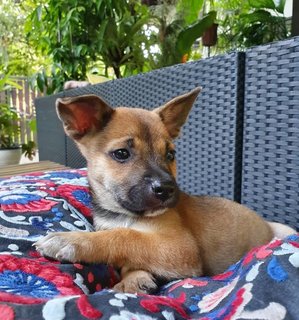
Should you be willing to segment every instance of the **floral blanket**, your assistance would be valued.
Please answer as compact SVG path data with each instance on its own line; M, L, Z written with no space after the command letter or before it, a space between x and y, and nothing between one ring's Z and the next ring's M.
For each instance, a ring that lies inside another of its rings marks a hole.
M254 249L224 273L211 278L206 277L185 279L172 282L161 288L157 295L138 295L117 293L110 289L118 280L118 275L112 267L104 265L91 265L62 263L41 257L32 246L37 239L50 231L92 230L90 198L85 169L28 174L0 180L0 319L7 320L17 319L28 320L43 319L47 320L80 319L141 320L164 319L168 320L179 319L278 319L299 319L299 236L295 235L283 240L275 240L265 246Z

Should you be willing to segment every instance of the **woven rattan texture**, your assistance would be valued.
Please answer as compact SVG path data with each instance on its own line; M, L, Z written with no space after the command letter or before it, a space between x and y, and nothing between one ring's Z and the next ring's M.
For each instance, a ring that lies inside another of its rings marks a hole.
M284 222L295 227L299 225L299 37L288 40L248 50L246 57L245 118L243 161L243 177L242 202L261 213L265 217L280 222Z
M234 195L235 163L235 140L237 93L237 53L226 55L162 69L132 77L111 82L113 97L109 96L113 100L112 106L126 106L152 108L161 105L170 99L186 92L197 86L203 86L203 91L196 101L187 123L184 128L180 139L177 140L178 180L182 189L194 194L209 194L225 196L232 199ZM95 94L102 95L103 89L102 84L88 87Z
M69 167L74 168L79 168L86 167L86 161L85 159L79 151L76 145L73 140L68 137L66 137L66 162Z

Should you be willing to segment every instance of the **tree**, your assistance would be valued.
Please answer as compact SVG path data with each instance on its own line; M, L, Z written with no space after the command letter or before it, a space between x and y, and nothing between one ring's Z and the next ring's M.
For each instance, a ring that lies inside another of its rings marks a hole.
M285 5L285 0L280 0L276 1L272 0L218 0L215 5L217 11L220 25L219 50L225 52L234 49L243 49L249 47L287 38L290 34L290 33L287 27L287 21L283 14Z
M234 49L242 49L249 46L286 38L288 34L285 19L282 14L285 0L234 0L157 0L156 5L150 8L141 4L142 0L93 0L89 1L81 0L25 0L26 5L33 9L26 22L26 32L31 44L36 50L40 56L48 57L49 64L37 75L37 83L41 90L47 89L47 94L61 89L64 82L69 79L80 80L86 79L86 74L95 68L101 67L105 76L112 75L108 70L113 70L114 76L118 78L175 64L185 61L194 55L194 44L215 21L216 17L219 24L219 40L215 52L224 52ZM196 58L201 57L201 48Z
M153 63L152 62L153 68L159 68L187 61L190 56L194 42L202 36L205 31L212 25L216 18L216 12L212 11L205 15L203 13L204 0L180 0L171 2L164 0L153 10L153 17L152 22L158 29L155 41L158 45L160 50L156 54Z
M26 1L12 3L12 0L1 0L0 5L0 64L5 72L24 76L32 74L37 69L39 64L44 64L46 60L44 57L38 57L34 48L29 45L24 32L24 25L27 13L28 6Z
M143 27L148 18L148 11L138 1L114 0L95 0L91 1L79 0L50 0L46 2L39 2L27 21L26 28L31 44L38 48L41 54L51 55L54 64L51 72L55 79L59 79L56 85L70 79L81 80L86 78L86 73L91 64L102 60L107 68L112 67L117 78L122 77L122 72L128 72L132 73L142 71L144 63L142 44L147 40ZM44 79L41 74L39 78L40 85Z

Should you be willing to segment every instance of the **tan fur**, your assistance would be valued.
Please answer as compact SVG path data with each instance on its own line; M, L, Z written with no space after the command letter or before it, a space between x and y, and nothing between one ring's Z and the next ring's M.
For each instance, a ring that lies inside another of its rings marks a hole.
M87 118L91 125L86 128L86 119L81 120L71 114L76 107L76 98L71 101L58 101L59 116L64 122L66 133L73 137L88 162L88 178L94 197L101 205L101 210L109 210L120 214L115 218L104 217L95 215L95 226L100 231L85 233L79 232L53 233L37 242L36 246L42 254L62 260L81 261L88 263L107 263L122 269L122 280L114 289L130 292L150 292L156 288L154 278L162 278L166 280L186 277L218 274L237 261L253 247L267 243L273 238L273 232L269 224L252 211L245 207L232 201L217 197L192 197L180 191L178 203L173 207L159 207L147 208L143 214L137 216L121 204L120 199L126 199L131 187L141 182L148 167L153 164L166 170L172 176L176 175L175 162L166 162L165 157L168 148L173 149L172 139L176 137L199 91L198 89L170 101L163 107L150 111L141 109L119 108L112 110L105 102L98 98L98 106ZM119 163L111 158L111 150L125 148L131 143L133 152L132 160L124 163ZM103 112L110 117L106 122L101 118ZM90 99L83 96L84 104ZM92 97L93 105L96 98ZM98 126L96 121L100 117Z

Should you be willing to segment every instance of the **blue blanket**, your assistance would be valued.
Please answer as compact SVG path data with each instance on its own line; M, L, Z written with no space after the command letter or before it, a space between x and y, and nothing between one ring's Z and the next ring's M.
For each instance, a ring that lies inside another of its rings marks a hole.
M229 268L225 273L212 277L206 277L183 279L172 282L161 288L156 295L139 295L118 293L110 289L120 279L117 273L111 266L62 263L41 257L32 246L35 241L49 231L70 231L75 230L92 231L91 202L86 176L86 169L50 172L44 172L12 177L7 179L0 179L0 319L6 320L19 319L26 320L43 319L47 320L78 319L106 319L115 320L132 319L141 320L164 319L267 319L271 320L288 319L299 319L299 235L295 235L283 240L277 239L266 245L252 250L237 263Z

